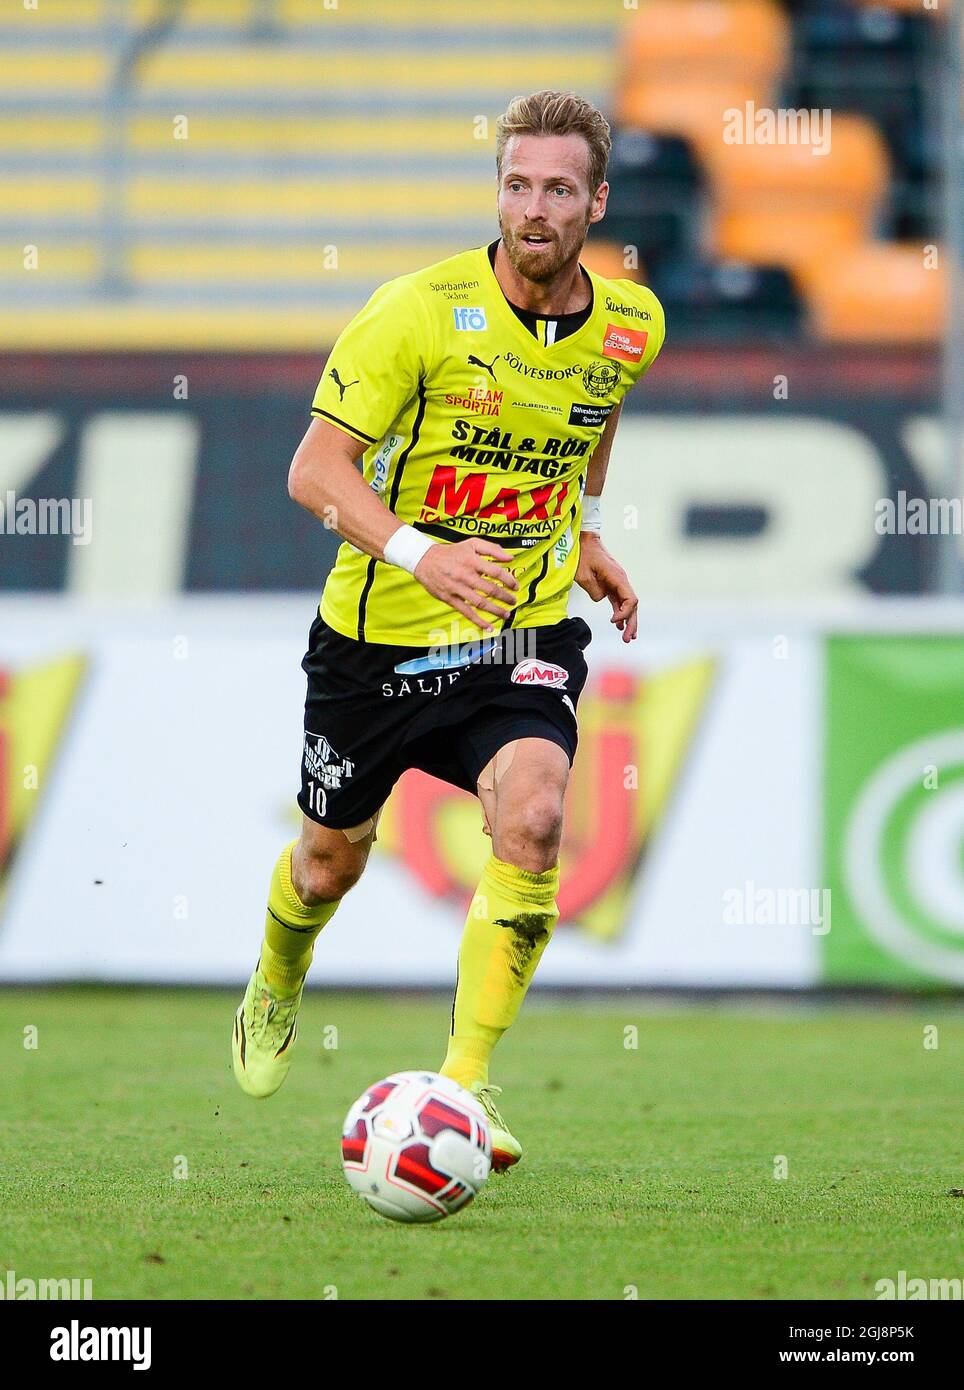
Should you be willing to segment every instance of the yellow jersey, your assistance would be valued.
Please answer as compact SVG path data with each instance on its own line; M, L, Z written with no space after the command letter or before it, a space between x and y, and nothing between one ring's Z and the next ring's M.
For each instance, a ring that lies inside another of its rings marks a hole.
M313 400L312 415L330 422L367 446L363 456L363 477L397 518L444 544L477 536L512 553L511 567L519 581L517 605L504 620L493 619L497 630L548 625L567 617L568 596L578 565L580 517L589 463L610 414L659 354L666 333L662 308L652 291L629 280L607 280L589 271L593 300L587 319L572 333L550 344L534 337L506 300L484 245L382 285L336 340ZM428 592L412 575L344 541L324 588L319 613L334 630L358 640L423 647L478 640L484 631Z

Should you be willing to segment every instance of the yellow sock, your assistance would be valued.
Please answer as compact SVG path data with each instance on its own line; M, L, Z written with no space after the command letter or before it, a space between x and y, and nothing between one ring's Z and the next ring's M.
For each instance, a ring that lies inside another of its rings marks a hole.
M295 995L300 987L313 958L314 941L339 904L340 899L310 907L302 903L293 886L291 876L291 852L296 842L291 842L282 852L275 866L271 881L260 962L260 967L267 981L279 995Z
M515 1018L558 917L559 864L539 874L519 868L490 855L467 915L458 958L458 973L449 1046L441 1072L469 1088L475 1081L488 1082L488 1063L496 1043Z

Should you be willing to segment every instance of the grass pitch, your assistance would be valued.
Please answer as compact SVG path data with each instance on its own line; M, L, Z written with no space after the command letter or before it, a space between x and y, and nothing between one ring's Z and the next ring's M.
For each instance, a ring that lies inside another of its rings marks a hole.
M438 1066L444 1049L448 1000L314 994L305 1001L299 1052L285 1088L268 1102L253 1102L238 1092L230 1071L230 1030L237 999L223 992L85 990L0 991L0 1174L0 1267L33 1278L92 1278L95 1298L259 1298L422 1299L624 1299L634 1288L639 1298L873 1298L880 1278L962 1276L964 1180L959 1142L964 1016L945 1004L868 1008L654 1007L638 1002L530 1003L495 1055L505 1114L527 1150L523 1162L459 1215L426 1228L404 1227L377 1217L350 1193L340 1171L339 1126L350 1104L371 1082L397 1069ZM924 1026L935 1024L939 1046L924 1048ZM37 1048L24 1048L25 1028L37 1028ZM638 1028L638 1048L625 1047L627 1026ZM322 1045L334 1025L338 1048Z

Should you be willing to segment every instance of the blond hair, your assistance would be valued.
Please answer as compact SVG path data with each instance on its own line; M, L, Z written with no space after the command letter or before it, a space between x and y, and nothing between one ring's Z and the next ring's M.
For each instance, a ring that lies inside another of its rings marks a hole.
M511 137L524 134L542 136L577 134L585 138L589 151L588 176L592 195L605 180L612 144L610 126L600 111L589 102L573 93L550 90L542 90L530 95L514 97L505 112L497 121L496 152L497 168L500 179L506 144Z

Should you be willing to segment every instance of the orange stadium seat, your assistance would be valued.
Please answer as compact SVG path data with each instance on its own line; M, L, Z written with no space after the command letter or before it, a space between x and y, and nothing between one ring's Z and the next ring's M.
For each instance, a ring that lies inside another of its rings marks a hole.
M595 273L605 278L620 279L627 279L638 282L643 282L643 271L641 267L634 269L627 269L625 265L623 247L612 241L588 241L580 258L581 263Z
M725 113L734 108L744 109L748 101L761 101L760 90L748 82L728 78L694 81L689 84L656 82L644 79L624 89L619 102L619 120L621 125L646 129L660 135L680 135L691 141L700 153L720 141L726 118Z
M813 144L746 139L730 145L718 140L708 160L709 171L714 188L722 199L740 198L801 197L816 200L875 202L885 190L890 171L886 148L875 124L860 115L834 114L830 120L826 153L816 153L816 134Z
M768 0L648 0L644 0L627 29L625 55L630 73L663 81L673 78L730 74L766 83L783 68L788 49L788 23L779 6Z
M867 242L812 263L802 277L815 334L827 341L842 343L932 343L940 341L944 332L947 307L947 278L942 268L926 268L923 247L913 244Z
M778 207L767 211L732 211L716 218L711 244L713 254L723 260L736 260L759 266L782 266L793 272L806 267L812 260L835 252L840 248L857 244L867 236L867 229L862 219L846 209L804 211L799 209Z
M889 180L889 160L877 126L859 116L842 115L832 119L828 152L819 155L807 144L752 143L724 144L721 140L703 149L716 202L711 240L717 254L758 263L781 264L795 268L841 244L853 243L869 237Z
M623 125L643 126L661 133L685 135L701 144L719 137L725 110L748 100L767 100L788 56L788 27L786 17L770 0L655 0L643 6L626 31L622 76L617 97L617 117Z

